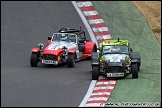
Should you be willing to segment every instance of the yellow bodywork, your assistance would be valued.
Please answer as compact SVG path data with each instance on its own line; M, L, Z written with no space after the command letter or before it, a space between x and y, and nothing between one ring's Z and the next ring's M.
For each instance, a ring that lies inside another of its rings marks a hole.
M129 41L127 40L118 40L120 41L116 40L105 40L102 42L102 46L109 45L127 45L128 46L129 45Z

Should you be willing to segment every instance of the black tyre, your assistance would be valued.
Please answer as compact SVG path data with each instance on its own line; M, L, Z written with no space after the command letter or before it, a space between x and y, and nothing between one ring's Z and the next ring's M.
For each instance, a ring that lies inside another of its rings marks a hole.
M32 53L31 55L30 64L32 67L36 67L38 63L38 57L37 53Z
M136 63L135 63L131 64L131 66L132 78L138 78L138 64Z
M140 71L140 64L138 62L138 71Z
M80 44L78 45L79 51L79 52L83 52L85 48L85 45L84 44Z
M92 69L92 80L98 80L99 77L98 66L93 66Z
M68 56L67 63L68 67L74 67L75 65L74 56L75 58L74 54L68 54Z
M95 52L97 52L97 50L95 46L94 46L92 50L92 53ZM93 55L90 56L92 57L87 57L86 59L88 60L92 60L92 58Z
M92 52L97 52L97 50L95 46L94 45Z

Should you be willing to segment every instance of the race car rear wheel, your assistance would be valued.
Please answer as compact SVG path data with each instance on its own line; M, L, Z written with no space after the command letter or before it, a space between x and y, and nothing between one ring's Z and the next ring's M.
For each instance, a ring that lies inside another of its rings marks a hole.
M78 46L79 52L83 52L85 48L85 45L80 43Z
M32 67L36 67L38 63L38 54L36 53L32 53L31 56L30 63Z
M92 53L95 52L97 52L97 48L94 46L92 50ZM92 56L91 54L91 57L87 57L86 59L88 60L92 60Z
M96 46L94 46L92 52L97 52Z
M99 76L98 70L98 66L92 66L92 80L98 80Z
M138 64L136 63L135 63L131 64L131 66L132 78L138 78Z
M68 67L74 67L75 65L75 60L74 62L75 58L75 54L68 54L68 56L67 63Z
M138 71L140 71L140 63L138 63Z

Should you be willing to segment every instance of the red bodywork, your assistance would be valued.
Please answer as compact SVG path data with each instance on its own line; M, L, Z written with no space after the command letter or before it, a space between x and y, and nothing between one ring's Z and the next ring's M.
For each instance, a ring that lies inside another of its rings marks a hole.
M68 53L73 53L73 54L77 51L73 48L71 49L70 50L69 48Z
M51 42L51 40L48 40L46 44L47 47Z
M32 52L39 52L41 50L38 48L34 48L33 47Z
M85 45L85 50L83 52L83 58L87 58L91 57L93 51L93 47L94 48L98 49L96 47L96 43L92 42L86 42Z

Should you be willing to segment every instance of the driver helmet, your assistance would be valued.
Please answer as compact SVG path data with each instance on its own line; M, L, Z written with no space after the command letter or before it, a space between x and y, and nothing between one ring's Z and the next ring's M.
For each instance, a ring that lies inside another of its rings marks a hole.
M120 46L114 46L110 49L114 52L118 52L120 50Z
M67 40L67 35L66 34L61 34L60 39L60 40L65 41Z
M109 46L104 46L103 48L103 52L106 53L111 51Z

